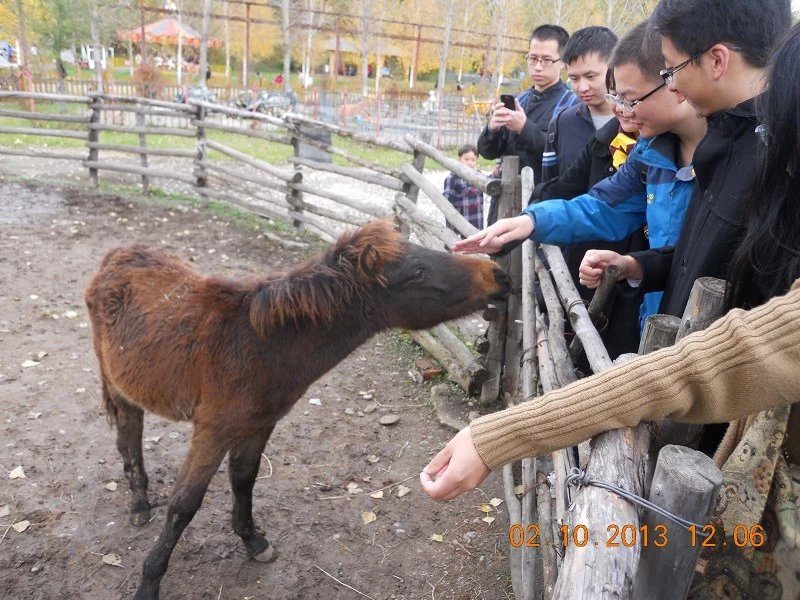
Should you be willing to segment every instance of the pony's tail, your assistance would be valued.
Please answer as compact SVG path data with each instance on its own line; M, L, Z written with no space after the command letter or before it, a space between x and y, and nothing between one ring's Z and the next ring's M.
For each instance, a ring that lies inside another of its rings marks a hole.
M113 427L117 425L118 412L118 408L112 399L105 378L102 376L102 394L103 406L106 412L106 417L109 425Z

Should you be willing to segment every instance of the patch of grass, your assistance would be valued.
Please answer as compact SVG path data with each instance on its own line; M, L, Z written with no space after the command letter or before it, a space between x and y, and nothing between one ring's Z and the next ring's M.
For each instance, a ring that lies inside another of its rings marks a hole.
M414 362L418 359L427 357L427 353L419 346L413 340L409 334L402 331L395 330L390 332L386 337L384 347L393 357L399 361L403 368L414 368Z

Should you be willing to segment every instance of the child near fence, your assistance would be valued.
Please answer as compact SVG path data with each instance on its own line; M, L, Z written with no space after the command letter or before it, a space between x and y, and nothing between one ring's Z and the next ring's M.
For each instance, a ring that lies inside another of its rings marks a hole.
M470 184L452 171L445 180L444 185L443 195L465 219L478 229L482 229L484 221L483 206L483 192ZM464 144L458 151L459 162L475 170L477 163L477 148L471 144ZM452 226L448 225L449 228L455 230Z

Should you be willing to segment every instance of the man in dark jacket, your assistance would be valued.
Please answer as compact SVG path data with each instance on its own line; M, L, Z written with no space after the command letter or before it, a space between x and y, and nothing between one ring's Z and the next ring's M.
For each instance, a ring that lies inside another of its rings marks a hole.
M590 137L598 130L614 118L611 107L605 100L608 63L618 38L609 28L593 26L578 30L570 38L564 49L562 56L573 91L581 101L557 113L549 125L543 157L541 181L548 181L571 166L583 150Z
M563 28L555 25L543 25L532 31L529 52L526 56L529 72L534 83L533 87L515 99L515 110L510 110L500 103L494 105L489 123L482 132L477 143L479 154L485 158L493 159L508 155L515 155L520 157L520 168L530 166L534 171L535 181L541 181L541 166L547 128L554 115L577 102L577 98L559 78L563 65L561 53L570 36Z

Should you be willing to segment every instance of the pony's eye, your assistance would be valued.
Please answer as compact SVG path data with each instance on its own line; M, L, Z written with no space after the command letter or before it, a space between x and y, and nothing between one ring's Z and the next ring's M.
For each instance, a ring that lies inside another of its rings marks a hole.
M415 279L420 280L418 279L422 279L425 276L426 272L424 268L420 267L416 270L415 275Z

